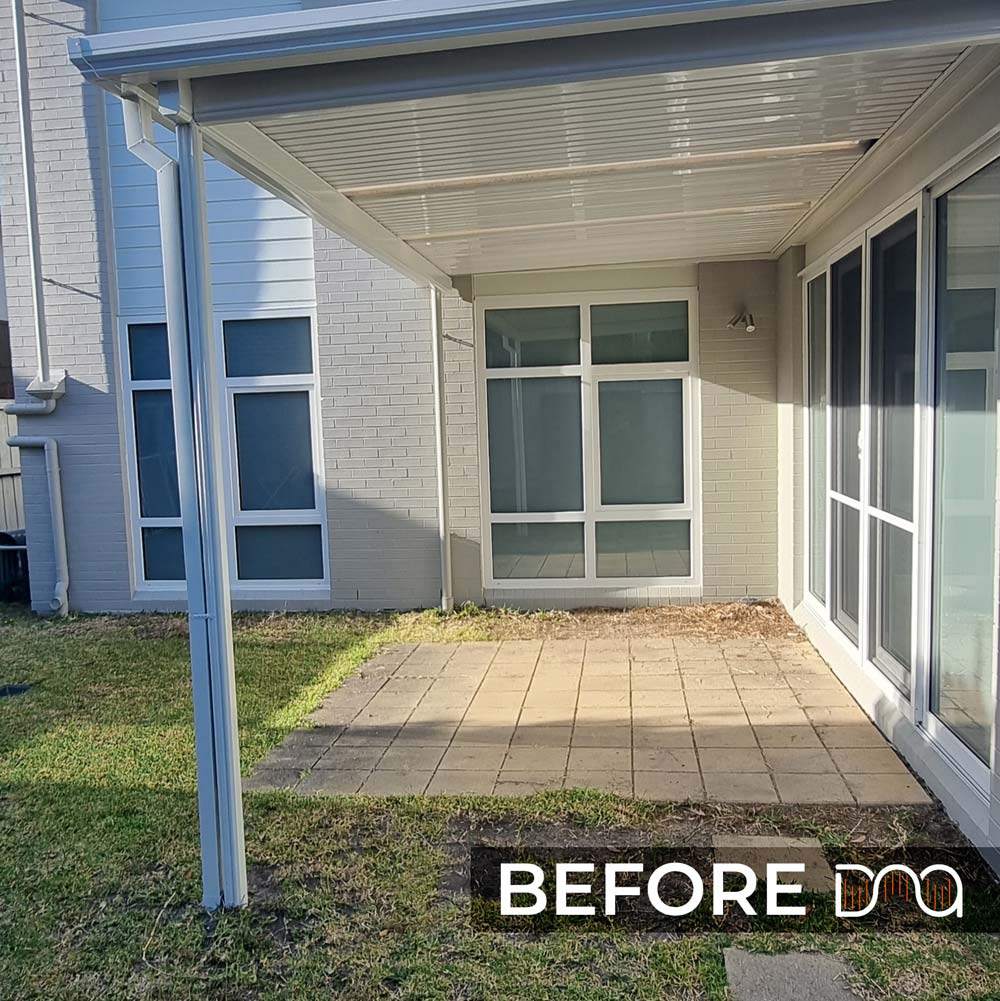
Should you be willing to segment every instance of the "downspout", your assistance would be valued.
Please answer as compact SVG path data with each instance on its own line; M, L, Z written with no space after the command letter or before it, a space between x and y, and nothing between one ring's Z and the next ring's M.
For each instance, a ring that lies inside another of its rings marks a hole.
M12 0L11 10L17 85L19 124L29 260L37 360L37 375L27 388L27 393L37 398L29 402L8 404L5 408L6 413L16 416L41 416L53 413L57 401L65 392L65 371L52 372L50 368L40 251L34 159L26 42L24 23L23 0Z
M34 398L30 401L5 405L5 412L13 416L44 416L54 412L57 400L65 393L65 370L54 373L50 370L41 263L27 57L27 51L22 0L12 0L11 11L17 86L19 124L30 274L37 363L37 374L26 390ZM68 613L69 570L57 440L51 437L14 435L7 440L10 447L36 449L44 451L55 574L53 591L48 607L50 615L63 616Z
M195 402L203 415L206 368L197 343L205 334L192 335L189 328L204 321L197 295L189 318L190 291L202 266L185 253L185 246L204 244L203 223L195 219L196 208L187 207L187 220L192 229L186 232L182 168L189 173L202 154L191 124L178 125L178 159L173 158L154 144L151 106L126 94L121 103L128 151L153 169L156 177L172 399L187 588L198 787L198 813L202 857L203 903L207 908L245 906L247 899L243 822L232 654L231 622L224 566L221 575L210 559L211 549L220 550L219 539L211 537L210 514L221 502L217 490L221 476L214 473L215 487L210 493L199 468L195 439L207 431L196 423ZM202 460L210 466L211 456Z
M153 140L153 124L151 108L142 99L125 97L121 100L127 149L155 171L161 240L167 335L174 417L178 480L182 514L196 517L198 508L196 466L193 429L185 426L191 421L190 375L186 370L187 349L186 338L187 311L183 264L183 244L180 224L181 210L178 162L158 147ZM185 560L192 566L196 565L185 546Z
M57 443L54 438L35 436L13 436L7 440L11 447L38 449L43 450L45 459L55 568L55 584L49 604L50 615L65 616L68 610L69 571L62 498L61 477Z
M444 383L444 373L442 315L442 297L439 289L430 287L432 350L434 399L435 407L435 431L438 507L438 524L441 570L441 609L449 613L454 607L448 495L446 415L446 405Z

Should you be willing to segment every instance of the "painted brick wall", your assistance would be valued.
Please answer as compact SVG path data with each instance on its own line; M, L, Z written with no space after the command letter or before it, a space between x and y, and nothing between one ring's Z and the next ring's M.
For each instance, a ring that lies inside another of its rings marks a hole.
M454 597L457 603L482 600L479 456L474 345L473 307L454 294L444 297L443 316L450 523Z
M426 607L437 604L440 588L440 561L437 530L436 470L429 289L420 287L318 225L314 233L323 434L327 482L327 499L334 606L351 608Z
M703 421L703 477L705 580L705 600L774 596L777 592L776 266L772 261L705 264L698 267ZM481 526L472 308L456 296L446 299L445 317L450 509L456 600L482 600L480 564ZM589 603L623 606L690 602L672 589L639 587L623 589L557 589L545 592L508 590L486 593L486 601L524 607L578 607ZM726 328L727 320L745 307L754 313L758 330L752 335Z
M130 589L126 543L113 348L105 334L111 320L112 284L105 244L106 180L103 152L103 98L96 88L86 87L66 57L66 37L95 29L91 5L50 0L30 3L25 21L31 89L42 262L52 367L70 371L66 395L52 416L20 419L21 434L54 436L59 440L71 574L70 601L82 610L126 607ZM13 47L9 7L0 13L0 50L6 54L0 81L0 207L17 398L36 372L15 80L9 55ZM39 451L22 455L24 502L30 549L33 605L43 607L51 594L54 572L43 460Z
M774 596L777 590L776 266L774 261L703 263L698 270L700 319L703 434L704 559L706 600ZM727 320L745 308L754 314L756 331L749 335L742 329L727 329Z

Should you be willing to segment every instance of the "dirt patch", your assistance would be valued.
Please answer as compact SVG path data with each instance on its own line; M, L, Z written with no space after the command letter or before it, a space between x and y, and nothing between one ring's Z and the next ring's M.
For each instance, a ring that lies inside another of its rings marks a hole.
M682 636L717 641L740 638L763 639L800 639L804 636L778 601L754 601L636 608L623 610L602 608L528 612L506 609L486 609L467 605L448 615L429 613L400 615L397 626L404 641L456 640L474 638L497 640L538 638L547 639L629 638Z
M860 846L891 848L906 846L966 846L969 842L937 806L863 808L831 805L787 806L763 806L716 804L695 804L661 808L647 822L616 827L598 827L571 822L492 821L486 818L474 819L468 833L469 843L499 846L533 846L556 845L563 847L595 848L610 844L621 846L666 844L678 846L708 846L715 834L762 835L794 837L813 836L835 847Z
M384 630L397 640L408 642L521 639L574 639L664 637L676 636L718 641L730 639L800 639L803 635L779 602L771 600L681 605L627 609L589 608L570 610L523 611L466 604L448 614L432 611L398 613L327 612L319 613L240 613L234 616L236 639L276 643L301 641L305 635L322 638L324 631L334 626L340 641L358 639ZM163 640L188 638L187 617L180 614L102 615L73 615L57 622L39 622L27 614L0 605L0 627L29 622L59 638Z

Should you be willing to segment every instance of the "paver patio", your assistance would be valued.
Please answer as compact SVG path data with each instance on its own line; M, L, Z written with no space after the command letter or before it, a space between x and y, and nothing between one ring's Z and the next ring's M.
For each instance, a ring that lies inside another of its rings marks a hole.
M397 645L385 649L327 697L322 706L263 761L245 783L249 789L292 788L303 794L526 794L542 790L590 788L649 799L769 803L914 804L928 801L924 790L809 643L796 639L711 642L695 639L620 639L588 640L520 640L484 643Z

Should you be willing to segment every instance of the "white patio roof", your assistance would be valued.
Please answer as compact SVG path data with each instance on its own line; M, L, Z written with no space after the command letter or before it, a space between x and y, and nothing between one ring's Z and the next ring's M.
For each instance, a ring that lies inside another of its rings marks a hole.
M177 127L177 162L148 147L148 116L130 113L136 148L157 171L190 622L204 903L242 907L247 897L228 580L229 534L219 530L223 511L222 416L215 385L199 375L219 371L211 320L202 141L212 153L404 273L447 289L456 274L663 259L773 255L837 206L834 196L850 177L862 184L976 85L999 76L1000 7L995 0L771 0L385 0L284 14L71 40L70 55L85 77L117 93L146 101ZM443 608L451 603L440 295L430 295Z
M1000 7L992 0L889 0L860 4L852 0L686 0L617 4L580 0L378 2L72 40L71 57L87 77L119 92L135 89L152 102L183 104L200 126L213 153L399 270L447 288L453 275L636 262L770 256L783 249L847 175L887 157L888 140L924 106L940 113L942 93L959 94L1000 65L993 43L1000 40Z

